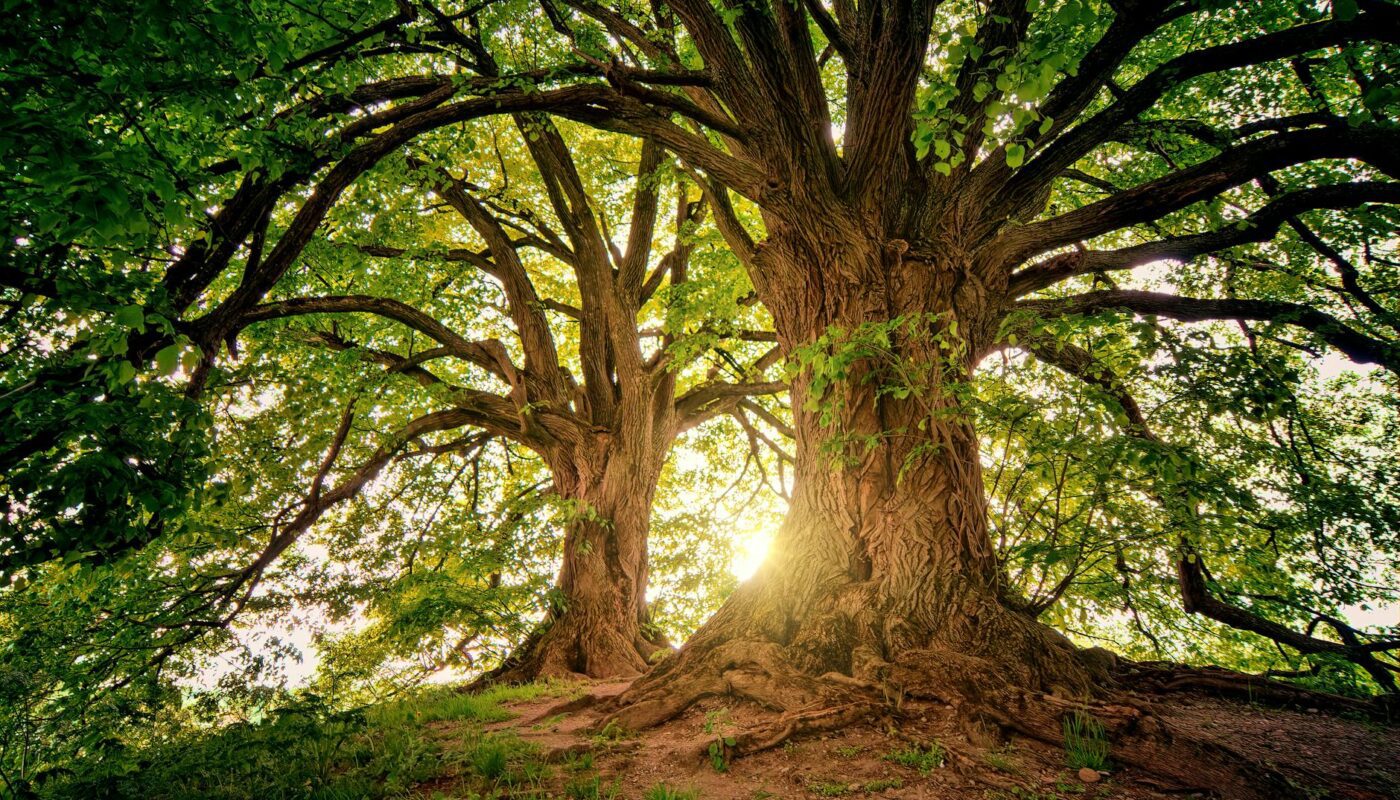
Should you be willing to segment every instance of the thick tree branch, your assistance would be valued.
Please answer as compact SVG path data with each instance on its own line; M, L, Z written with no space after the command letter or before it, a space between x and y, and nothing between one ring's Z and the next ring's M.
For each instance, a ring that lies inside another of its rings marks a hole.
M861 5L859 11L864 17L856 35L858 56L848 66L849 78L844 155L847 166L845 185L850 193L858 193L877 183L907 172L906 159L912 150L909 144L913 121L910 113L928 42L936 0L873 0Z
M804 0L803 4L823 35L845 62L850 63L854 58L854 51L846 33L842 31L839 24L822 4L820 0Z
M546 190L547 197L568 238L575 257L573 269L580 296L579 339L579 357L584 379L583 387L589 406L587 413L596 424L611 424L613 408L618 389L613 378L617 360L636 351L635 311L629 315L622 305L614 272L610 243L602 228L569 147L551 120L539 115L522 115L516 119ZM638 354L634 371L640 374L640 358ZM650 215L654 218L655 210L652 198ZM653 150L651 154L659 160L660 152ZM635 190L644 193L643 186Z
M1105 310L1120 309L1142 314L1162 316L1183 321L1202 321L1228 319L1265 321L1298 326L1309 330L1354 361L1377 364L1400 375L1400 344L1379 340L1363 335L1333 316L1310 306L1281 301L1240 299L1212 299L1184 297L1152 292L1119 290L1094 292L1050 300L1019 301L1012 308L1030 311L1045 317L1094 313Z
M732 383L717 381L701 386L677 398L675 403L678 432L688 430L715 416L731 412L743 399L759 395L780 393L787 390L787 383L780 381L741 383Z
M463 182L441 171L432 189L466 220L485 242L492 257L488 265L479 265L500 282L506 295L507 311L520 338L525 358L525 372L540 376L543 383L532 392L533 400L558 404L566 401L568 393L560 367L557 347L542 304L529 275L504 228L465 187Z
M1057 255L1015 273L1009 278L1008 295L1020 296L1075 276L1105 271L1130 269L1161 260L1187 261L1198 256L1245 244L1271 240L1283 225L1305 211L1323 209L1348 209L1367 203L1400 203L1400 183L1378 182L1357 182L1346 184L1314 187L1281 194L1255 212L1226 228L1199 234L1180 236L1112 251L1075 251Z
M1014 265L1036 254L1127 227L1159 219L1171 213L1282 168L1311 160L1354 158L1370 163L1389 175L1400 178L1400 135L1380 128L1348 128L1343 131L1312 129L1275 134L1243 144L1205 161L1059 216L1010 230L993 246L1003 264Z
M511 363L508 352L499 340L468 340L421 310L395 299L363 295L294 298L260 305L246 311L240 321L240 326L268 320L302 315L330 313L367 313L393 320L430 337L445 347L449 353L473 363L513 386L520 382L520 370Z
M647 141L642 143L634 190L633 206L629 226L627 246L618 269L618 283L634 305L640 305L646 268L656 224L659 194L654 175L661 164L663 154L661 149L655 142Z

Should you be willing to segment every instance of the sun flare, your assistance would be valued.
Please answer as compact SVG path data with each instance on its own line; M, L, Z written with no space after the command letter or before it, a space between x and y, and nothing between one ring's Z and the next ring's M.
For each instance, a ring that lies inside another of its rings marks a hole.
M767 557L773 537L773 531L766 529L756 529L741 533L736 538L730 565L730 571L741 582L750 578L758 569Z

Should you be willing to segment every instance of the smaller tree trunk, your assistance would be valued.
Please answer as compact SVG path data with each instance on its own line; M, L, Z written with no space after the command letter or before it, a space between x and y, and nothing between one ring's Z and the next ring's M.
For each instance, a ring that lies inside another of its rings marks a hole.
M646 670L649 657L665 645L645 630L649 617L645 596L648 577L647 543L651 506L659 478L659 465L641 464L614 456L599 481L574 486L556 470L556 482L565 498L577 504L565 531L561 567L556 583L557 600L543 623L499 669L482 678L489 682L520 682L553 677L604 679L634 677Z

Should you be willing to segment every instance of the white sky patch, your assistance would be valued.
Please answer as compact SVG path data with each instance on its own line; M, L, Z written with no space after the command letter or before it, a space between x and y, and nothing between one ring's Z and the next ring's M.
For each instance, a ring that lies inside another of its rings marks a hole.
M1364 629L1400 627L1400 603L1361 604L1346 606L1341 609L1343 618L1355 627Z

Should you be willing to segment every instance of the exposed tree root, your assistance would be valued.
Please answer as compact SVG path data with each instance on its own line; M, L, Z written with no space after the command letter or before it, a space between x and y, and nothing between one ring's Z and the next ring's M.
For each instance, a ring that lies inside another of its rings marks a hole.
M464 691L475 692L497 684L519 684L546 679L582 680L595 679L633 678L645 671L651 656L669 646L664 637L649 640L640 635L628 637L610 628L583 625L566 616L558 620L545 622L536 627L498 667L482 674L464 687Z
M1297 788L1281 772L1216 742L1199 741L1173 729L1160 718L1142 711L1140 706L1107 702L1072 702L1042 694L1034 695L1013 690L1003 693L1000 702L980 704L975 713L1006 730L1056 746L1064 744L1063 720L1075 713L1090 715L1103 725L1116 762L1132 767L1177 789L1214 792L1226 797L1242 798L1287 796Z
M805 718L807 712L857 706L872 709L880 706L880 694L875 686L844 675L814 677L790 665L781 646L771 642L740 640L725 643L696 658L693 653L673 655L613 702L614 709L601 724L614 722L630 730L644 730L672 719L703 698L724 695L754 702L762 707L783 713L796 732L820 717ZM764 738L759 736L751 740L756 743Z
M1120 671L1124 683L1139 691L1161 694L1197 690L1232 698L1284 707L1311 707L1338 712L1343 711L1360 713L1383 719L1394 719L1400 709L1392 695L1378 696L1369 701L1306 688L1256 675L1251 675L1217 667L1195 667L1165 662L1123 662Z
M769 724L744 731L734 738L736 743L730 748L735 755L746 755L773 748L798 735L841 729L866 719L878 712L878 707L869 703L854 702L841 706L784 714Z
M1298 789L1283 773L1239 751L1173 728L1152 705L1112 688L1078 696L1024 689L1015 681L1018 673L979 657L937 648L907 653L880 668L878 681L831 674L814 677L792 666L779 644L736 640L714 648L702 659L671 658L613 701L599 726L614 723L636 731L666 722L706 696L724 696L750 701L780 714L775 719L726 737L726 757L737 757L772 748L797 735L839 729L883 714L898 717L906 699L932 700L945 705L957 716L973 746L995 746L995 738L1015 734L1056 746L1064 745L1064 721L1072 714L1090 715L1103 725L1116 762L1133 768L1157 785L1183 791L1205 791L1233 798L1287 797ZM712 738L698 744L697 757L703 757ZM1160 680L1166 672L1154 667L1148 675ZM976 767L976 759L966 758L968 769ZM977 780L996 787L998 781ZM1127 673L1133 680L1145 673Z

